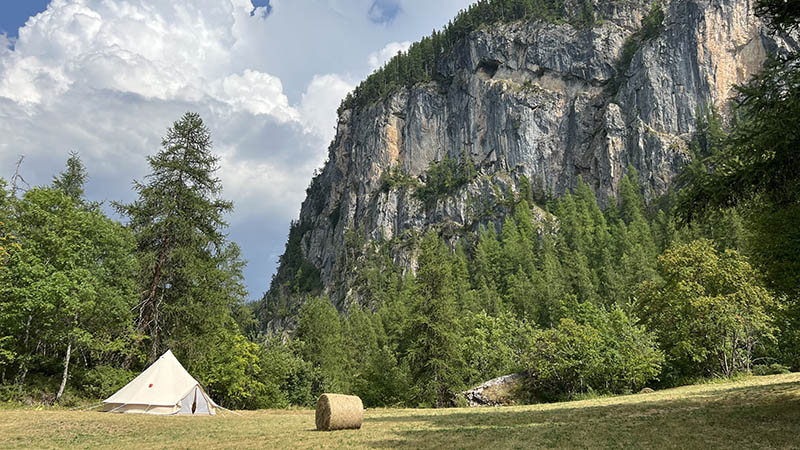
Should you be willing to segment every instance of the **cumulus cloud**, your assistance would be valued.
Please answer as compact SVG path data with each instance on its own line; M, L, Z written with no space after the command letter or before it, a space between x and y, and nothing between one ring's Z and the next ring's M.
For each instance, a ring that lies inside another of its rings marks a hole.
M381 67L389 60L400 52L406 52L413 42L407 41L403 42L391 42L387 44L381 50L371 53L368 58L370 69L373 71Z
M290 106L287 98L283 91L281 80L271 75L246 69L242 74L232 74L216 83L215 95L216 99L229 105L235 110L243 110L255 115L265 115L275 117L280 123L300 121L299 112Z
M431 3L421 0L317 0L310 2L287 0L181 0L53 0L45 11L29 19L14 42L0 34L0 164L0 177L9 178L19 154L27 156L22 171L31 184L46 184L62 168L69 151L79 151L90 173L86 196L93 200L133 200L130 182L148 174L145 156L157 152L166 129L186 111L198 111L211 130L219 163L225 198L235 201L237 211L229 218L231 238L238 242L250 264L244 273L253 298L265 290L286 237L289 219L295 218L313 170L322 163L336 124L335 111L341 99L358 81L414 40L443 24L470 0L444 0ZM376 14L392 19L376 23Z
M304 122L308 130L315 134L324 141L330 141L334 136L337 117L334 113L345 95L354 88L354 85L335 74L327 74L325 75L315 75L311 81L302 97L300 108Z

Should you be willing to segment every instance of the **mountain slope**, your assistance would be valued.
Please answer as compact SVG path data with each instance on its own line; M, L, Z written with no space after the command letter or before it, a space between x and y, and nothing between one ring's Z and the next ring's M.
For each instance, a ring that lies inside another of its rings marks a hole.
M700 113L713 104L723 110L735 87L760 69L767 55L798 45L792 39L773 36L753 13L748 0L676 0L655 5L650 1L627 0L613 1L560 2L562 11L576 11L573 15L532 17L517 21L473 24L473 30L458 29L460 38L445 40L431 67L416 68L432 75L411 83L400 84L377 96L363 90L345 101L340 109L336 136L329 149L328 162L311 183L297 223L293 224L287 249L262 308L262 319L269 320L291 315L300 293L325 291L340 309L359 299L352 287L357 250L371 243L387 243L390 261L409 270L414 270L414 238L431 226L447 239L507 215L507 198L524 190L540 201L559 196L576 186L580 177L593 188L602 203L613 201L627 167L635 167L650 199L665 193L688 158L688 146ZM536 207L534 217L547 215ZM588 13L592 20L576 20Z

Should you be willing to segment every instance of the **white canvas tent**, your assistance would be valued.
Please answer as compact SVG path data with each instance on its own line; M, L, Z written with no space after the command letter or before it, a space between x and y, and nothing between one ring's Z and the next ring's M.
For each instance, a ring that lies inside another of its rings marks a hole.
M199 384L184 368L169 350L138 376L110 397L103 401L104 411L127 413L136 413L166 415L178 414L199 415L215 415L217 406L208 396Z

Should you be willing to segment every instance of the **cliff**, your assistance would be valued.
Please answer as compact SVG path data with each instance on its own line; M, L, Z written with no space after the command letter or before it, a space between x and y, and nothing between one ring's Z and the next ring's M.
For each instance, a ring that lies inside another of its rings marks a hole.
M447 238L501 217L506 213L505 199L529 183L536 198L556 197L576 186L579 176L594 189L602 203L612 202L628 165L636 168L649 199L665 193L688 158L688 146L699 115L712 104L724 111L736 84L742 83L761 68L767 56L797 45L791 38L774 36L753 13L751 0L674 0L654 9L651 1L591 1L596 17L591 26L576 26L565 21L519 21L478 27L436 59L437 80L401 88L365 106L341 108L335 140L330 144L328 162L311 184L293 233L307 267L318 272L320 286L341 309L358 299L351 287L353 260L348 255L348 234L356 233L366 241L390 243L393 263L413 271L413 246L399 245L433 225ZM424 198L416 192L429 182L432 163L453 160L475 172L451 191ZM287 274L286 255L266 299L276 298L278 289L296 274ZM547 213L534 207L539 217Z

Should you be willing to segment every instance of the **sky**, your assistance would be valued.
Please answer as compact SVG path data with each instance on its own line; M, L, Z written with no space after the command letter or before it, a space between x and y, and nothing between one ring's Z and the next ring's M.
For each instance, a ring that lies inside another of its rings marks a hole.
M132 180L143 180L148 172L146 156L156 153L167 129L187 111L199 112L211 132L223 187L223 199L234 201L235 209L229 217L229 238L239 244L248 263L244 273L251 300L260 298L267 288L285 243L291 219L296 219L314 170L323 165L336 125L336 109L346 93L398 51L445 24L472 0L51 0L0 0L0 177L9 180L21 155L25 156L20 172L31 186L46 185L61 171L70 152L77 151L90 173L85 193L89 200L104 202L104 209L113 215L110 201L133 202Z

